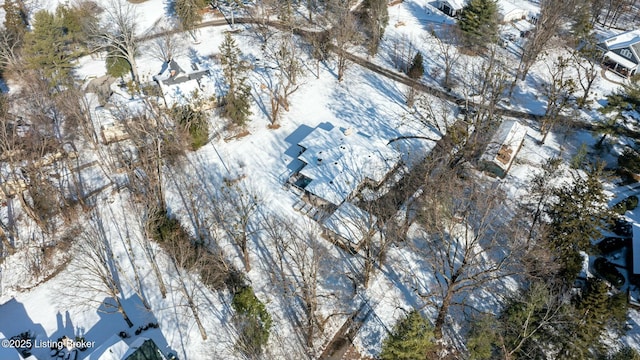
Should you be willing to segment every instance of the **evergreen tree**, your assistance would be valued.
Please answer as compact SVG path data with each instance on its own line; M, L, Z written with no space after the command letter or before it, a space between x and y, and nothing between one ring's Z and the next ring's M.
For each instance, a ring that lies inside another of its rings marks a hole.
M5 13L5 20L4 24L5 28L10 35L16 41L20 41L23 37L27 30L27 16L24 10L18 1L14 0L5 0L3 6Z
M621 349L603 359L610 360L640 360L640 353L632 348L628 346L626 346Z
M424 72L423 59L421 52L417 52L407 73L408 76L413 79L419 79L423 76Z
M392 332L389 336L383 343L380 358L383 360L404 360L425 359L434 347L434 336L433 329L428 320L423 317L418 311L413 310L395 326Z
M608 292L607 285L604 281L597 279L589 279L587 286L584 290L582 296L577 299L577 303L571 321L565 329L565 336L561 337L563 345L558 355L564 359L576 359L595 358L595 355L604 353L605 347L602 341L602 336L608 322L609 315L608 310L610 303Z
M618 119L622 117L622 112L626 110L640 110L640 75L634 75L630 80L630 81L623 85L622 89L607 96L607 103L601 111L604 114L615 114Z
M194 30L196 25L202 21L202 15L200 11L207 5L207 0L175 0L175 10L181 26L183 30L191 32Z
M250 99L251 97L250 88L247 84L246 75L246 69L240 60L241 53L234 39L227 33L224 40L219 49L221 54L221 62L223 69L223 73L228 86L228 91L224 99L224 115L230 119L238 126L243 126L246 122L251 114L250 107Z
M35 70L41 71L45 77L51 79L55 83L66 81L69 77L73 66L71 62L71 58L61 20L53 14L45 10L41 10L34 15L33 31L25 35L25 50L26 60L29 67Z
M88 5L81 2L79 5L71 7L63 5L59 5L56 9L56 17L60 19L63 32L69 40L75 43L84 44L88 39L90 27L99 22L94 9Z
M595 240L601 236L600 230L610 222L611 216L607 204L607 200L600 178L603 174L603 168L602 164L588 166L585 177L578 176L572 185L566 185L557 189L554 194L559 201L549 206L547 213L551 221L547 238L552 247L554 254L562 264L562 275L567 283L572 283L582 267L582 258L578 251L588 251L591 245L591 240Z
M496 0L470 0L463 9L458 24L463 36L463 39L467 46L475 48L480 48L484 47L488 44L496 41L498 33L498 9Z
M272 319L265 306L256 296L252 288L246 285L233 295L232 306L235 311L233 320L239 331L238 341L236 343L236 349L242 353L248 358L259 358L268 341L272 324Z
M550 348L555 338L553 326L558 323L564 323L562 296L555 292L551 291L546 283L536 282L519 294L509 299L502 313L497 317L485 316L472 324L467 346L469 350L471 359L478 360L501 358L506 359L530 358L532 359L545 358L545 351Z
M106 58L105 62L107 73L111 76L118 78L123 76L131 71L131 67L129 63L124 58L116 56L109 54Z

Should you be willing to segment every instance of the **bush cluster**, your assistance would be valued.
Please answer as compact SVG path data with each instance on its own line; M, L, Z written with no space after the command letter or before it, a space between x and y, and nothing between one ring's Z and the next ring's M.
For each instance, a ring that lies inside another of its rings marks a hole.
M265 306L255 295L253 289L249 286L245 286L234 294L232 302L232 306L236 312L234 319L239 331L239 339L235 347L241 352L248 357L259 356L262 352L263 347L267 344L272 323L271 317L266 310Z

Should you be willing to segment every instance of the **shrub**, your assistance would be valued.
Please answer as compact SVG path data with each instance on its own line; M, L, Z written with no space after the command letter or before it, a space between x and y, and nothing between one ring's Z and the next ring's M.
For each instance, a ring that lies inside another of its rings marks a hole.
M626 209L629 210L633 210L637 208L638 204L638 197L634 195L632 195L625 200L626 204Z
M617 163L618 161L618 166L634 174L640 173L640 155L634 150L630 148L626 148L623 152L618 158Z
M616 269L615 265L608 261L607 259L601 257L596 259L594 263L594 267L597 273L604 279L613 285L619 288L624 284L625 280L623 275Z
M634 195L633 195L620 202L613 206L613 211L620 215L624 215L626 211L630 211L635 209L638 205L638 197Z
M434 338L433 329L428 320L423 317L418 311L414 310L407 315L407 317L398 322L389 336L383 343L380 357L384 360L400 360L404 359L408 360L413 359L426 358L428 353L434 348Z
M235 271L232 267L228 265L222 257L208 250L202 240L193 238L177 219L170 217L165 209L161 209L150 215L147 225L154 240L159 243L163 250L173 256L179 257L181 261L180 265L188 269L197 268L200 276L200 280L209 288L219 290L223 288L229 281L229 279Z
M424 75L423 57L421 53L417 52L410 67L407 72L407 74L410 78L415 79L419 79Z
M262 352L262 349L268 341L272 320L264 305L255 295L253 289L249 286L245 286L235 293L232 301L232 305L236 313L234 320L239 331L239 338L236 344L236 349L241 352L246 356L250 358L259 356Z
M208 141L209 134L206 115L203 111L195 109L188 105L183 106L176 106L172 109L174 120L184 128L189 135L191 142L191 149L195 151L207 143Z

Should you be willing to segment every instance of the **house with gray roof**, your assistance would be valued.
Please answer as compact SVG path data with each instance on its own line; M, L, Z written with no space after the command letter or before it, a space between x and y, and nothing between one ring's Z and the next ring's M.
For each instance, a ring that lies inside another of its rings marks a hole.
M637 74L640 63L640 30L632 30L614 36L607 39L598 45L603 53L602 58L603 66L616 73L627 78Z

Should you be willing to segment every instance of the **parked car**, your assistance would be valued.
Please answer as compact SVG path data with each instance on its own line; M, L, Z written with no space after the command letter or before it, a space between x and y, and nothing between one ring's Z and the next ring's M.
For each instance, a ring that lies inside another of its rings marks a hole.
M620 250L625 247L631 247L631 238L627 237L606 237L596 245L601 254L606 254L614 252Z
M625 278L616 267L613 263L609 262L606 258L600 257L595 260L594 265L595 270L602 278L610 283L619 289L625 282Z

